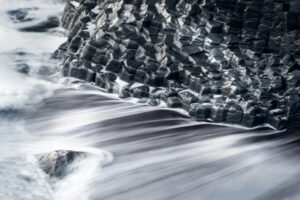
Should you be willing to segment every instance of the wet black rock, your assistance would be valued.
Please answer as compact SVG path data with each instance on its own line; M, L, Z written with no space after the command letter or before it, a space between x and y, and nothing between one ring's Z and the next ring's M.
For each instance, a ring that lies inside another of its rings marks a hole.
M215 122L220 123L225 122L227 116L228 110L228 109L221 106L217 107L215 107L212 109L211 118L213 122Z
M199 103L194 103L190 105L189 114L194 117L195 117L196 120L202 121L206 121L210 119L211 115L212 108L210 104L208 103L201 104Z
M129 88L131 89L129 90L133 97L138 98L142 98L149 97L149 87L147 86L142 85L142 86L133 87Z
M114 1L104 0L81 0L79 5L67 3L62 20L62 26L68 30L68 40L55 53L56 57L64 59L63 74L92 82L110 92L116 92L121 91L120 98L134 97L141 98L149 98L149 104L154 105L161 100L171 107L182 108L189 112L196 120L238 124L249 127L253 127L268 124L278 129L300 125L300 108L294 105L300 104L300 28L299 24L300 14L300 1L294 0L287 1L269 0L254 1L248 0L215 0L189 1L185 0L163 1L118 0ZM116 84L116 77L128 83L128 87L118 90ZM112 80L106 76L108 72L116 76ZM132 88L138 82L142 87ZM281 112L269 112L278 108Z
M55 68L48 66L40 66L38 70L37 69L37 74L42 76L45 77L50 76L56 73L57 72Z
M106 67L106 70L109 71L117 73L120 73L122 70L122 66L121 62L118 61L113 59Z
M59 19L56 17L49 17L48 19L37 24L32 26L21 28L20 31L29 32L45 32L53 28L57 28L60 24Z
M57 50L52 54L52 58L57 59L64 59L64 57L69 45L68 42L64 42L66 43L61 44Z
M239 107L231 106L228 111L226 119L226 122L234 124L240 124L243 118L243 112Z
M149 105L153 106L157 106L161 103L159 99L152 99L148 102L149 104Z
M68 168L75 160L86 156L86 154L82 152L68 151L62 150L58 150L56 151L44 154L38 156L39 163L44 172L48 174L51 177L62 178L68 174Z
M74 66L73 66L69 68L70 72L70 76L74 78L77 78L78 76L78 71L79 71L78 67ZM65 69L67 69L66 67Z
M88 69L87 72L86 77L86 81L89 82L95 82L96 78L96 72L92 71L94 70Z
M32 8L19 8L21 9L12 10L7 13L14 22L25 22L33 20L33 18L28 17L28 11L34 9Z
M24 63L21 63L16 65L16 70L21 73L26 74L28 74L30 71L30 66L28 64Z
M171 97L167 98L167 103L168 107L175 108L179 108L183 105L182 104L178 97L172 96L174 97Z

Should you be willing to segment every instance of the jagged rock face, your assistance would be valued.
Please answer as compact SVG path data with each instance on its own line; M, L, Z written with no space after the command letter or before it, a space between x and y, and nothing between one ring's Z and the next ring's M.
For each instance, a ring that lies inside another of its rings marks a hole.
M75 77L94 83L110 92L118 92L116 81L118 78L130 83L120 91L120 97L150 98L150 103L159 100L165 101L169 107L181 107L188 111L196 120L238 124L249 127L267 124L279 129L300 125L300 100L299 96L300 72L300 1L295 0L163 0L83 0L81 1L68 1L62 21L65 28L69 30L68 41L54 53L60 57L64 52L64 75Z
M52 152L46 154L38 155L39 163L44 172L48 174L51 177L62 178L67 175L67 169L69 165L73 163L74 160L82 156L85 156L85 153L81 152L69 151L61 150L59 150Z

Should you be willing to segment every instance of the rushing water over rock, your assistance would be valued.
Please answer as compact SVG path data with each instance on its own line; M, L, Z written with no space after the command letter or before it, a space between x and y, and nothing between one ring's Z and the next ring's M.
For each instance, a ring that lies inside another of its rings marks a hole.
M26 129L44 140L45 147L54 143L50 140L60 137L61 144L57 144L57 149L62 145L88 147L108 151L113 155L113 160L107 159L107 164L102 165L102 170L97 172L91 177L88 188L90 199L179 199L229 199L298 199L300 195L296 192L299 187L297 183L298 175L298 130L294 129L284 132L278 132L268 129L245 130L240 128L226 127L204 124L190 120L186 114L166 108L153 108L143 104L135 104L121 100L101 92L96 89L91 90L83 89L68 89L58 90L54 96L46 100L41 108L33 114L27 116ZM32 146L40 145L40 141Z
M63 5L58 1L28 0L1 0L0 15L0 166L0 199L7 200L135 200L139 199L152 200L182 199L193 200L206 199L210 200L271 199L300 199L299 166L299 137L297 128L282 132L266 129L245 129L227 126L220 126L192 121L183 110L168 109L163 107L151 107L141 102L120 100L114 95L107 94L92 85L72 79L60 78L60 63L51 59L51 54L66 38L63 30L57 26L57 21L63 10ZM53 177L43 171L38 159L40 155L50 155L59 150L63 152L82 152L86 155L70 162L62 162L64 177Z

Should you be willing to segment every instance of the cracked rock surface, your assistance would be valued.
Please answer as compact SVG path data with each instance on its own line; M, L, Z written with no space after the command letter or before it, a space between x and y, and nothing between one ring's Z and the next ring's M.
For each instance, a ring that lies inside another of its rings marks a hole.
M133 97L145 99L152 105L157 105L162 100L171 108L182 108L189 112L190 116L200 121L236 124L248 127L253 127L268 124L277 129L283 129L294 126L300 125L300 1L296 0L78 0L67 2L62 20L63 27L68 30L68 40L54 53L54 57L64 59L63 74L94 83L108 92L119 93L121 98ZM121 87L118 83L120 79L127 82L127 86Z

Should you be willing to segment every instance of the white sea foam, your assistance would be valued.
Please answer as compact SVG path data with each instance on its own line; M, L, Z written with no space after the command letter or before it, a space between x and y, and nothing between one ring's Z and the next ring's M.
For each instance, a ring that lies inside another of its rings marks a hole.
M85 200L89 200L91 194L89 188L95 176L99 176L99 173L101 173L101 166L111 162L113 158L109 152L99 151L95 154L91 155L84 159L78 160L68 167L69 175L62 181L57 182L55 186L55 190L54 199L57 200L72 200L76 199Z
M55 185L51 185L49 178L39 167L35 155L54 150L58 148L73 149L80 148L80 142L75 145L71 142L67 142L60 137L44 140L29 133L24 128L24 121L13 111L17 111L34 107L44 99L52 95L55 90L63 85L58 81L60 77L60 68L57 62L49 60L51 54L60 44L66 40L60 27L44 33L22 32L18 29L28 26L31 26L45 20L51 16L55 16L59 17L63 10L64 5L53 1L33 0L14 0L6 1L0 0L1 4L0 11L0 122L0 178L0 199L7 200L64 200L79 199L83 200L87 199L89 195L84 191L92 175L96 169L100 169L102 164L110 161L112 157L108 152L93 152L92 150L83 149L93 154L83 161L73 164L77 169L64 180L56 182ZM28 17L33 19L32 21L16 23L11 20L8 14L9 10L28 9ZM27 74L22 74L16 71L18 65L28 66L31 71ZM49 142L62 145L52 146Z

